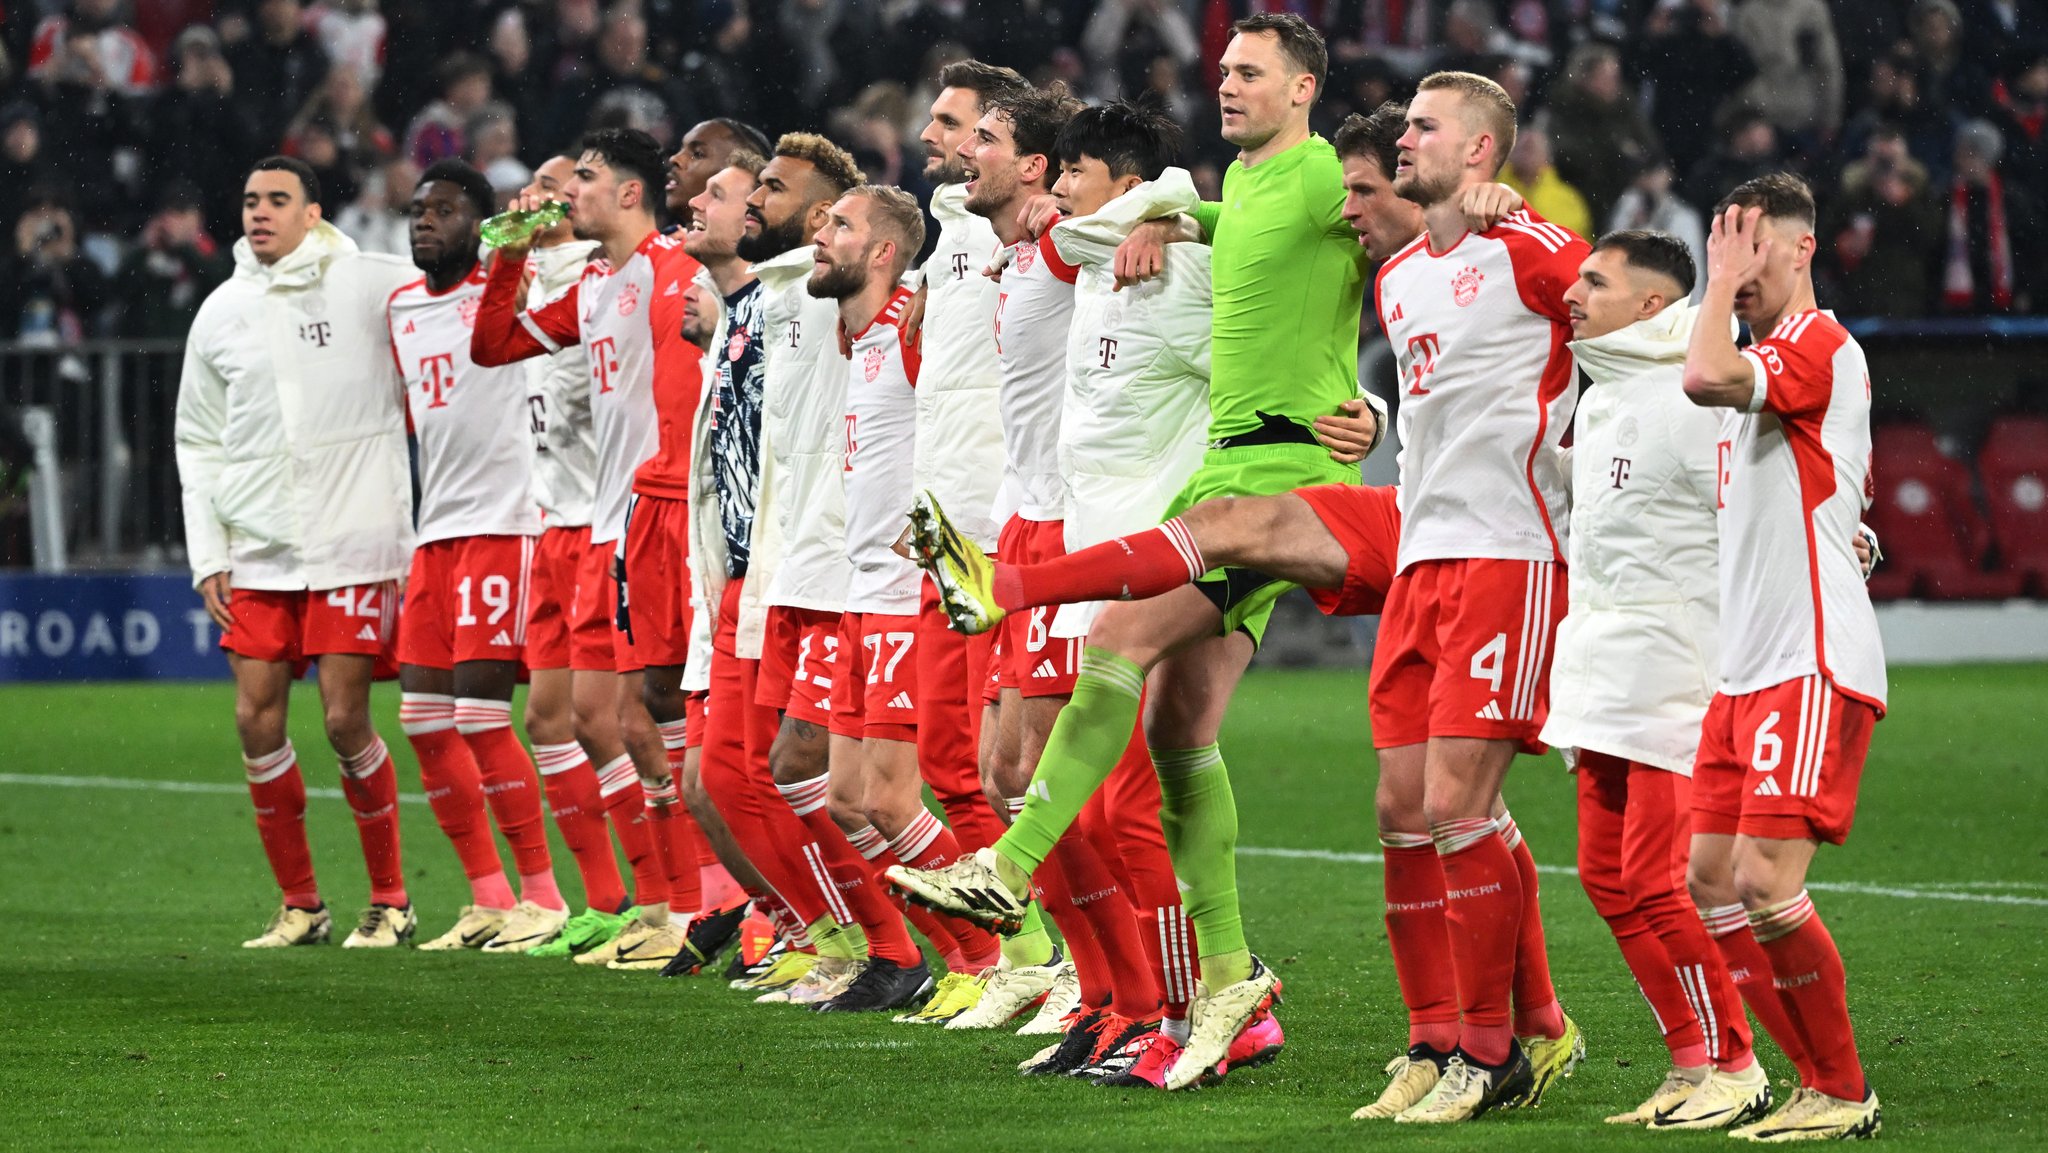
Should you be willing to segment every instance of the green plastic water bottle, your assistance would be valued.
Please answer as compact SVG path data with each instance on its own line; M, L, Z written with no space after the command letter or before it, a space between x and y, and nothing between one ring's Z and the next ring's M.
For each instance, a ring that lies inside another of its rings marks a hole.
M566 218L567 206L559 201L548 201L532 211L506 211L490 217L480 227L481 240L486 247L497 248L524 242L533 236L554 226Z

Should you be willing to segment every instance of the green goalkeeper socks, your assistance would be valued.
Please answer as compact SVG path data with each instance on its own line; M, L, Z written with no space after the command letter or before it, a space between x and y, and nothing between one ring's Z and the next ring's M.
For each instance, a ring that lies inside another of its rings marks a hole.
M1161 787L1161 821L1174 871L1182 888L1183 904L1200 948L1203 981L1214 991L1250 975L1251 963L1242 928L1235 873L1235 849L1238 827L1237 814L1225 764L1218 746L1214 743L1196 749L1150 749Z
M994 848L1029 877L1051 853L1054 846L1116 766L1129 743L1137 719L1146 671L1136 664L1101 648L1085 647L1073 695L1053 726L1027 791L1025 807Z

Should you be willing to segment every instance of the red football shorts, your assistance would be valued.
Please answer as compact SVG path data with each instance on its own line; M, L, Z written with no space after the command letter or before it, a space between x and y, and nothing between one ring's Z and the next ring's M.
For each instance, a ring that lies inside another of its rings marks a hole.
M1337 541L1348 558L1342 585L1334 589L1305 588L1321 612L1335 617L1380 614L1395 574L1400 520L1395 486L1368 486L1340 483L1295 489L1293 495L1304 501Z
M589 526L547 528L539 538L531 578L531 609L528 619L525 659L529 668L612 672L616 667L612 624L609 618L610 545L591 545Z
M219 641L222 650L259 661L296 663L328 653L384 657L395 640L399 598L396 582L390 581L325 590L264 590L232 588L228 605L233 621Z
M1001 688L1017 688L1024 697L1072 696L1085 639L1052 637L1049 629L1058 608L1043 606L1005 616L995 629L1002 658L999 670ZM997 555L1006 564L1017 565L1043 563L1065 555L1063 521L1032 521L1014 515L1000 532Z
M757 675L755 704L781 711L787 717L822 727L833 725L833 695L838 673L840 613L772 605L767 611L760 669ZM850 717L845 736L861 736L857 715Z
M401 664L442 670L469 661L521 661L530 603L530 575L537 538L530 536L475 536L434 541L416 548L400 615L399 658Z
M688 518L686 501L635 494L627 518L624 559L627 632L618 639L618 672L631 672L647 667L680 667L686 665L690 646L691 614L688 583Z
M833 685L834 732L843 732L857 715L862 738L916 742L917 709L916 646L918 618L914 615L848 613L842 615L839 635L840 675Z
M1557 563L1491 559L1452 559L1417 562L1392 580L1383 610L1372 665L1369 705L1375 748L1401 747L1440 737L1515 740L1533 754L1545 749L1538 738L1547 713L1547 683L1554 630L1566 607L1565 566Z
M1694 773L1693 832L1841 844L1850 832L1863 768L1877 712L1870 704L1844 694L1823 676L1808 676L1740 696L1714 695L1704 720Z

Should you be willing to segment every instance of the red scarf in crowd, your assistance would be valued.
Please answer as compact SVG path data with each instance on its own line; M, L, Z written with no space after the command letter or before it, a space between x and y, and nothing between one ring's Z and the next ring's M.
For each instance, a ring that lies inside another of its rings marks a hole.
M1948 228L1948 249L1944 283L1944 302L1951 311L1966 311L1974 306L1977 291L1970 256L1969 210L1971 189L1960 177L1952 184ZM1984 188L1991 303L1999 311L2009 310L2013 299L2013 261L2001 178L1994 172Z

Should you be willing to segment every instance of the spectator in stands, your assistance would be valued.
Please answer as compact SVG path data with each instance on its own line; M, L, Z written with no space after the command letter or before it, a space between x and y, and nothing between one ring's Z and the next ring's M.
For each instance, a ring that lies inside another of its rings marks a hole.
M667 144L677 138L673 127L679 118L690 115L671 76L648 59L648 25L635 9L621 5L606 16L597 43L597 68L556 89L548 118L553 134L570 141L594 123L643 128Z
M1153 60L1165 56L1181 68L1191 67L1200 59L1200 43L1191 22L1179 6L1166 0L1101 0L1082 32L1080 46L1092 75L1091 94L1104 101L1136 93L1148 87Z
M1966 122L1957 132L1952 178L1946 208L1945 248L1938 285L1939 301L1944 312L1967 314L2029 312L2041 253L2042 223L2037 202L2022 186L2005 181L1998 169L2004 142L1996 126L1984 119Z
M1710 155L1695 165L1685 180L1684 192L1688 200L1703 212L1710 211L1722 196L1743 182L1781 169L1784 165L1780 152L1778 134L1771 121L1758 110L1738 107L1728 115L1722 144Z
M171 55L175 68L174 81L156 100L146 147L150 183L158 185L182 179L206 190L205 223L209 233L220 236L240 235L240 186L220 180L220 174L244 171L257 154L252 110L247 101L237 99L235 76L223 53L217 34L205 25L195 25L178 34Z
M1832 141L1843 123L1845 94L1842 62L1832 17L1824 0L1743 0L1733 11L1731 27L1755 62L1758 74L1738 93L1738 99L1761 111L1780 135L1799 142L1802 147Z
M287 139L298 138L305 125L318 120L328 127L348 172L349 193L336 193L322 173L322 190L333 195L336 203L344 203L359 185L396 147L392 134L380 121L358 76L354 69L337 67L329 72L319 91L300 111L287 131Z
M1945 180L1951 158L1953 130L1949 114L1932 106L1924 97L1919 62L1910 46L1902 45L1871 63L1863 107L1845 125L1839 156L1852 157L1863 155L1869 135L1880 125L1891 124L1904 133L1910 152L1927 168L1935 183Z
M1746 83L1756 72L1755 62L1730 27L1727 0L1694 0L1681 4L1657 4L1647 17L1635 49L1638 65L1653 94L1651 123L1667 154L1688 165L1711 150L1717 137L1714 128L1728 95Z
M1871 135L1868 154L1846 169L1840 192L1822 213L1817 228L1820 270L1833 284L1833 305L1845 314L1908 318L1927 315L1930 289L1943 252L1941 208L1932 195L1924 167L1909 155L1903 133L1889 126Z
M96 318L107 297L106 279L97 266L79 250L77 221L57 190L46 188L29 194L25 209L15 223L13 252L0 265L0 334L32 344L73 345L93 334Z
M2007 147L2004 171L2017 181L2023 183L2038 201L2048 200L2048 52L2038 51L2011 57L2017 61L2011 78L1998 88L1999 106L1993 118L2003 134Z
M1656 136L1637 108L1637 101L1625 91L1620 54L1613 46L1592 41L1573 50L1556 85L1550 90L1545 117L1559 174L1583 194L1595 221L1607 217L1629 182L1657 149Z
M1933 107L1946 115L1981 116L1991 108L1991 80L1982 63L1965 56L1961 12L1952 0L1917 0L1910 17L1912 47L1920 61L1924 93Z
M115 332L129 338L184 340L205 297L234 272L233 258L204 229L200 190L185 180L175 180L165 188L135 250L123 262L114 280L115 303L120 307ZM135 361L145 378L134 408L126 414L135 475L140 479L131 511L139 520L145 540L172 539L181 528L178 474L169 436L174 423L179 367L177 359L152 356Z
M410 255L410 199L418 180L419 169L402 155L388 161L365 181L361 194L336 216L335 225L364 251L400 255Z
M492 69L485 60L468 52L458 52L445 59L437 72L439 98L422 109L407 128L404 153L421 170L441 159L462 156L467 149L466 130L469 121L492 100Z
M1696 267L1706 267L1705 235L1702 214L1675 192L1675 170L1663 154L1654 154L1617 201L1607 225L1607 231L1649 229L1669 233L1683 241L1692 255ZM1695 300L1703 287L1704 278L1700 278L1692 293Z
M144 135L140 119L146 97L122 95L101 54L102 35L81 22L66 26L36 84L44 129L55 146L48 153L62 179L74 187L93 187L100 193L93 198L91 215L80 222L87 231L125 231L135 228L143 177L140 146Z
M30 192L40 186L52 184L56 179L55 167L44 154L40 115L34 105L24 100L0 108L0 219L13 220L20 216Z
M379 81L384 54L387 26L376 0L321 0L311 23L334 70L351 74L363 89L373 89Z
M493 102L482 109L471 119L465 133L470 146L465 158L470 165L484 174L502 204L530 181L531 171L519 158L519 139L513 110L503 103Z
M547 95L547 82L537 64L524 10L508 6L493 23L488 43L494 98L508 105L514 113L518 138L530 145L541 138Z
M1460 70L1485 74L1491 69L1493 57L1510 56L1538 69L1547 68L1552 60L1546 47L1521 40L1500 25L1496 8L1485 0L1452 0L1445 10L1442 37L1443 46L1430 65L1433 70Z
M258 150L266 150L284 138L290 119L320 87L328 70L327 57L318 40L303 27L301 0L258 0L254 34L228 51L240 99L254 114ZM219 172L209 178L219 180Z
M92 59L103 70L107 87L125 97L147 95L155 90L160 79L157 59L145 41L119 18L120 0L71 0L64 14L47 16L36 27L29 52L28 75L35 79L44 79L66 65L65 41L81 36L91 42Z
M351 201L362 186L361 174L341 148L334 126L324 118L316 118L302 122L283 144L282 153L305 161L315 172L324 196L332 197L335 202Z
M1993 78L2010 78L2048 48L2048 8L2038 0L1965 0L1963 28L1965 58L1979 62Z
M1518 132L1506 166L1499 175L1502 182L1515 189L1538 215L1581 236L1593 236L1593 218L1581 193L1561 177L1552 162L1549 136L1541 127L1531 126Z

